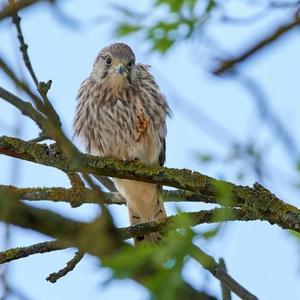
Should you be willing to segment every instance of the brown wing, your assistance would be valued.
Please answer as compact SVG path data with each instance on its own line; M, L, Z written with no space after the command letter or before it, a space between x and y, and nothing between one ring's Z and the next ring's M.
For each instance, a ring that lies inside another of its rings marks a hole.
M160 166L163 166L165 162L166 158L166 143L165 138L163 138L162 143L162 147L161 152L159 156L159 162Z

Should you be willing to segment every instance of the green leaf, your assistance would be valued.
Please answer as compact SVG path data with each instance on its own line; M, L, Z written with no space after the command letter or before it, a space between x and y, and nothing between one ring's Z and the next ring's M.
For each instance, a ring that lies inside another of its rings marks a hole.
M209 13L215 8L217 4L216 4L215 0L209 0L207 5L206 8L205 12L208 13Z
M169 8L171 12L179 12L182 8L185 2L185 0L157 0L156 2L156 6L163 5L167 5Z
M241 181L244 180L245 176L245 173L243 171L239 171L236 176L237 180Z
M216 237L218 233L219 233L222 226L221 222L220 224L219 224L212 229L205 232L201 233L201 236L205 239L210 239Z
M139 247L125 247L120 251L118 253L103 259L102 260L102 265L106 267L110 267L112 270L112 278L127 278L131 277L139 270L143 267L145 263L153 253L152 247L147 245L139 245ZM134 256L134 260L132 259Z
M127 17L134 17L136 16L136 12L133 10L125 6L117 4L113 4L111 5L112 9L113 9L118 12Z
M115 32L117 36L125 36L136 32L141 30L142 28L141 26L127 23L123 23L116 27Z
M154 41L153 49L158 51L162 53L164 53L171 48L175 41L165 37L165 38L158 39Z
M200 162L204 163L208 163L212 161L214 158L211 154L200 154L198 157L198 158L200 161Z
M216 183L215 181L214 187L216 191L218 199L219 199L220 203L226 206L230 206L233 202L233 197L231 187L226 182L218 181Z
M186 2L190 9L193 9L195 6L197 2L197 0L186 0Z

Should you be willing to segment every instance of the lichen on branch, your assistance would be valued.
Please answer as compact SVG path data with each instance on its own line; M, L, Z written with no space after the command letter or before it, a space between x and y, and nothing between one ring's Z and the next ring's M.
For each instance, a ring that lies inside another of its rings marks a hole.
M55 145L50 145L27 142L17 138L2 136L0 139L0 154L6 155L48 166L54 167L67 173L74 172L86 172L91 174L115 177L150 182L177 188L193 193L193 196L197 195L200 199L204 199L211 203L216 203L226 207L239 207L243 208L250 218L266 220L272 223L275 223L284 228L298 230L300 227L300 213L299 209L289 204L285 203L260 185L256 184L252 187L236 185L232 183L210 177L202 174L198 172L185 169L179 169L145 165L137 162L124 162L110 158L102 158L81 153L79 153L81 165L72 165L68 159L63 155Z

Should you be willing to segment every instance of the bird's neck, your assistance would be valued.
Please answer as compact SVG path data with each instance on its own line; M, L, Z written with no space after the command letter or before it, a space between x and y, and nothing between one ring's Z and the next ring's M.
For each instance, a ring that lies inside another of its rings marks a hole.
M104 79L102 83L104 89L110 89L112 93L116 96L117 96L124 93L125 90L129 88L130 84L128 80L122 76L121 76L117 74L111 74Z

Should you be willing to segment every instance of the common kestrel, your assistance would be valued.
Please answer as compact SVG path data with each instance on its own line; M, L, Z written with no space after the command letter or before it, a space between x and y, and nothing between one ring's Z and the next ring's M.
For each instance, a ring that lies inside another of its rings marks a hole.
M166 118L170 113L170 109L155 80L149 71L149 66L135 62L135 56L131 48L123 43L116 43L102 49L95 60L91 73L82 83L78 92L76 113L74 121L75 134L81 138L84 143L87 152L102 157L111 157L125 161L137 160L146 164L163 165L165 161ZM114 182L118 191L126 200L129 212L129 218L132 225L153 220L160 220L166 217L161 194L161 188L157 184L114 178ZM160 241L160 234L152 233L136 238L136 241Z

